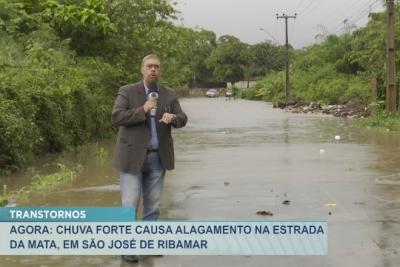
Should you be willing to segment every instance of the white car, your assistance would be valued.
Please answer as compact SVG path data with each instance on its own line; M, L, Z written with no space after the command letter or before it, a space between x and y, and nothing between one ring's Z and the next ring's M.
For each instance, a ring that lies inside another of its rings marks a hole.
M214 97L218 97L219 95L219 91L216 89L209 89L208 91L207 89L206 96L211 98Z

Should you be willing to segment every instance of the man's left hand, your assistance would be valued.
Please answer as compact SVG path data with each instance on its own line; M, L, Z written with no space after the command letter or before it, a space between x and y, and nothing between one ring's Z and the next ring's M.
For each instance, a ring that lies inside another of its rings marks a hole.
M176 117L176 115L174 114L168 113L164 113L162 118L158 121L166 124L171 124L174 120Z

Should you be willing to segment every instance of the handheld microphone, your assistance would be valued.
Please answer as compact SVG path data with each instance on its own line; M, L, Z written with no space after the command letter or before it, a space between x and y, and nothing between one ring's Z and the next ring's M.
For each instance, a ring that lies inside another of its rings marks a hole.
M149 99L153 100L153 99L157 100L158 98L158 93L156 92L152 92L150 93L149 94ZM150 115L151 117L155 117L156 113L156 108L152 108L150 111Z

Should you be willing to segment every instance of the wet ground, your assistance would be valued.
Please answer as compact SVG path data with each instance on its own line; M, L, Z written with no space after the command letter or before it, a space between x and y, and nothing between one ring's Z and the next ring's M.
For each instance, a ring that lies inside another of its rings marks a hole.
M319 266L373 267L400 266L400 154L398 150L400 143L400 135L352 127L348 121L326 116L292 114L274 109L266 103L237 100L227 101L222 97L215 99L196 98L181 100L181 105L190 118L186 128L174 131L176 158L176 170L167 173L166 187L162 207L162 219L239 220L328 220L328 256L186 256L142 257L139 264L127 264L117 256L0 256L0 266L20 267L25 266L156 266L271 266L276 267L285 266ZM119 187L117 174L110 165L114 142L110 140L95 146L94 150L103 152L101 158L90 147L76 154L66 154L63 160L81 163L85 169L73 184L46 195L34 196L20 205L106 206L119 205ZM257 211L267 211L273 213L272 217L257 216ZM9 183L19 177L5 179ZM282 204L285 200L291 201L288 205ZM10 187L16 187L20 184L12 183ZM334 140L338 134L341 140Z

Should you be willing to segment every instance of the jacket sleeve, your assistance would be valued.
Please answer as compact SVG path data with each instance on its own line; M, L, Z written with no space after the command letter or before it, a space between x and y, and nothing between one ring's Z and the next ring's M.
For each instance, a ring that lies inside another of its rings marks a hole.
M181 128L185 126L187 122L188 119L185 113L183 112L181 107L177 98L175 98L173 105L173 109L172 113L176 115L176 117L172 124L173 127L177 128Z
M138 107L129 109L129 99L125 88L120 88L118 94L117 98L115 101L111 116L111 121L113 125L118 126L132 126L142 122L146 120L146 115L143 106Z

